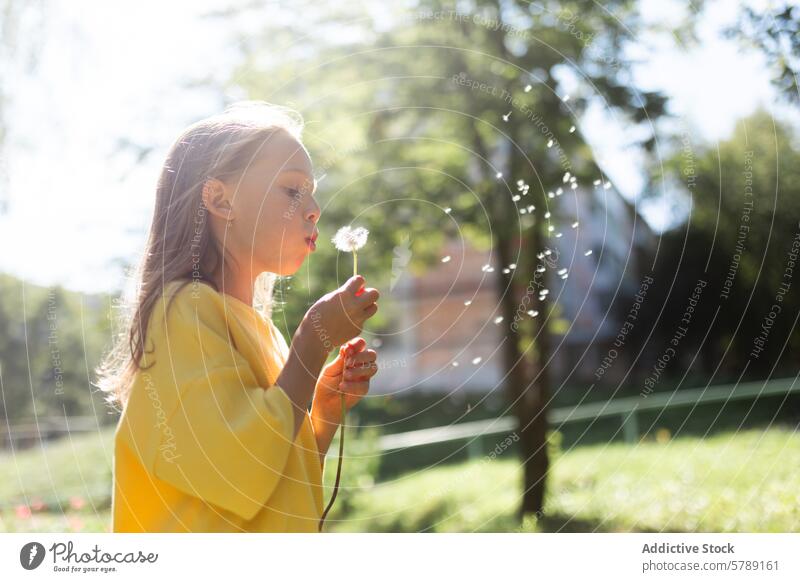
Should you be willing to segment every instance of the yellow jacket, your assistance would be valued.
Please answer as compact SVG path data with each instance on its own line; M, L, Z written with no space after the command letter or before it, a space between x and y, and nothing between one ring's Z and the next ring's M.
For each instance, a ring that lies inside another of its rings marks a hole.
M217 292L205 283L184 280L169 283L155 305L147 328L143 368L138 371L115 433L113 506L113 532L315 532L323 509L321 462L308 411L293 443L293 405L285 391L275 383L288 355L288 344L273 322L240 300ZM173 301L165 312L169 297Z

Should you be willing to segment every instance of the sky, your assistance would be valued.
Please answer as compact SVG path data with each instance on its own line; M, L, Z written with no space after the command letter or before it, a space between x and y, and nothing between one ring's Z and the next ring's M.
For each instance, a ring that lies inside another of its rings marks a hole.
M59 285L86 292L117 291L126 284L117 260L138 261L151 217L157 176L169 145L182 128L199 118L220 111L224 97L213 90L184 87L181 79L198 78L222 81L238 53L229 31L220 30L219 22L199 16L227 4L219 0L176 2L86 0L80 3L52 1L43 22L28 22L29 32L43 39L38 66L31 75L21 66L4 73L13 80L9 143L0 167L0 178L6 178L6 214L0 214L0 269L36 285ZM702 41L698 47L680 48L668 37L655 35L642 40L636 47L644 61L634 74L641 87L664 90L671 98L672 110L683 124L704 139L713 142L729 135L737 119L776 101L764 59L759 54L742 54L737 45L718 36L721 26L735 17L735 2L712 0L698 27ZM579 123L602 166L626 198L635 199L642 188L641 162L629 148L631 134L601 107L594 107ZM643 5L647 18L664 21L676 16L675 4L646 0ZM137 165L136 150L118 149L121 140L155 145L154 152ZM641 208L648 221L658 227L661 208Z

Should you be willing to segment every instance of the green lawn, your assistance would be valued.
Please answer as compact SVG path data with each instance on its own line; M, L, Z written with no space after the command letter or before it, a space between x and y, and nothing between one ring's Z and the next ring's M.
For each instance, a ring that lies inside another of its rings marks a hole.
M682 438L643 442L635 446L622 444L598 445L571 450L554 460L546 508L539 520L532 516L521 526L513 519L519 501L521 472L515 457L487 459L407 473L390 481L372 485L367 475L350 475L346 482L352 489L341 493L327 524L338 531L800 531L800 433L775 426L768 430L753 430L718 435L708 439ZM0 455L0 474L7 476L0 483L0 531L106 531L110 524L109 512L112 432L64 439L45 448ZM327 464L326 481L331 480L335 471L335 442Z

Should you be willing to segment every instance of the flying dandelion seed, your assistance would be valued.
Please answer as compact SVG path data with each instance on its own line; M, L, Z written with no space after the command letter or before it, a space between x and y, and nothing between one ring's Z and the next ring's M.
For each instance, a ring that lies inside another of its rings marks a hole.
M546 249L544 252L544 255L548 256L552 254L552 251L550 249Z
M572 183L571 185L571 189L575 190L576 188L577 190L578 184L576 183Z
M560 232L559 232L555 234L555 235L556 238L560 238L564 235Z
M595 186L599 186L601 184L601 180L599 179L595 179L593 183Z
M527 209L525 208L523 208L519 210L520 214L525 214L527 213Z
M540 292L541 295L547 295L549 294L549 290L547 289L542 289Z
M560 186L556 191L556 195L560 195L559 196L563 193L563 190Z
M459 365L459 363L457 361L453 361L451 365L454 367L458 367Z
M553 192L548 192L548 198L554 198L555 196Z
M494 267L490 267L485 271L489 273L490 273L495 271Z
M604 189L608 190L609 189L611 188L611 184L610 182L606 182L604 185Z
M563 175L562 180L563 184L564 183L568 182L571 176L571 172L567 172Z
M543 259L545 255L543 254L545 253L541 252L536 255L539 260Z
M543 266L541 266L536 269L536 272L541 273L545 272L546 268Z
M444 211L446 214L450 214L452 212L452 208L448 207L444 209Z
M529 316L534 317L538 316L539 312L535 310L531 310L527 311L527 313Z
M591 250L587 250L584 254L584 256L589 256L594 252Z
M503 316L499 316L495 318L494 321L495 324L498 324L502 322L504 318Z
M482 357L477 357L472 360L472 364L475 365L479 364L482 360Z
M514 269L515 269L517 265L516 263L513 263L509 264L508 268L513 270Z
M562 279L566 280L567 279L569 275L567 274L565 274L561 276L561 280Z
M495 176L496 176L497 179L501 179L503 176L502 172L497 172Z
M551 217L551 213L552 212L548 211L544 214L544 218L547 219L549 219Z
M563 102L567 102L570 98L570 96L571 95L567 94L563 96L562 100Z
M511 115L512 111L509 111L508 113L502 116L502 118L504 122L508 122Z
M527 210L530 214L531 213L535 210L535 206L533 205L529 205L527 206Z
M558 276L559 275L562 275L568 272L567 268L563 268L557 271Z
M501 271L505 274L509 274L510 273L510 269L506 268L505 268Z
M573 229L577 228L579 226L579 222L577 221L575 222L573 222L571 226Z
M464 305L467 306L471 305L472 301L470 300L468 300L464 302Z
M444 257L441 260L442 263L446 263L450 261L451 260L451 256L449 255Z
M577 177L575 176L571 176L569 180L570 180L571 183L573 183L577 181Z
M548 226L548 232L553 232L555 229L556 228L552 225Z
M492 266L489 264L485 264L487 265L482 266L481 270L484 272L485 272Z
M553 140L551 139L552 140L548 140L547 145L548 148L551 148L553 145Z
M512 197L512 201L518 201L522 198L521 197L520 195L515 195L513 196Z
M521 188L524 184L524 180L520 179L519 178L516 182L517 186Z
M524 91L525 92L527 93L531 91L532 87L533 86L529 84L525 86Z
M574 133L576 129L576 128L574 125L570 127L569 132L570 133Z

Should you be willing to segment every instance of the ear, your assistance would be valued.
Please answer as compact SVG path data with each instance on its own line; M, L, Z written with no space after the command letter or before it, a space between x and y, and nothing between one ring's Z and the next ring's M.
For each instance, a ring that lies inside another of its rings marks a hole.
M233 219L235 216L233 206L229 198L229 193L223 182L216 178L208 178L203 185L202 196L203 204L209 213L225 221Z

